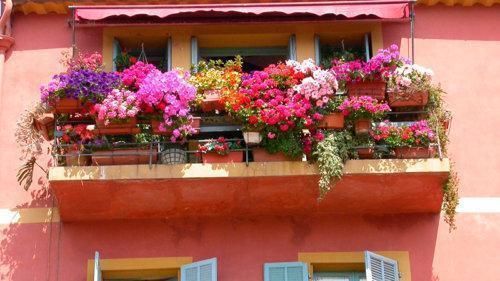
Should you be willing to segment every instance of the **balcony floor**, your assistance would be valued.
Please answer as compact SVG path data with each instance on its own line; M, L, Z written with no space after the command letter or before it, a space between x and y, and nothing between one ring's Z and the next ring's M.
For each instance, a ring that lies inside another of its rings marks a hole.
M442 202L442 187L447 178L450 167L448 159L406 159L383 159L381 160L349 160L344 170L345 175L332 189L323 201L318 202L318 173L315 165L304 162L286 162L250 163L248 167L244 163L222 164L144 165L85 167L55 167L50 169L49 180L57 198L62 221L120 219L141 219L210 216L232 216L239 217L271 214L275 215L326 214L385 214L408 213L439 213Z

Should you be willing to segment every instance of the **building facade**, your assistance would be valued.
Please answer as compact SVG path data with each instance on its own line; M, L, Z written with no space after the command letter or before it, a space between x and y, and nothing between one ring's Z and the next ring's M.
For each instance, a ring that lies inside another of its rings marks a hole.
M382 260L387 280L395 260L400 281L498 280L500 273L500 181L496 175L500 168L496 146L500 134L494 129L498 119L500 80L500 4L495 0L460 1L418 1L414 7L414 61L435 70L435 79L447 93L445 100L453 115L448 153L460 178L460 202L456 218L457 229L450 232L439 211L442 200L440 188L449 171L450 160L437 158L414 161L364 160L349 161L345 168L346 176L323 202L316 203L316 168L306 163L275 163L266 167L239 165L217 168L200 164L181 167L113 166L104 168L51 167L48 178L38 171L30 189L25 192L16 181L17 168L21 165L18 146L13 137L19 113L39 97L39 86L62 69L59 60L63 51L71 51L74 44L82 52L101 52L108 70L112 70L118 47L132 49L143 43L147 50L163 49L168 65L187 69L200 58L225 57L229 49L252 54L267 52L271 58L321 59L319 45L339 41L364 47L371 56L375 50L397 44L404 55L412 56L411 27L407 10L387 9L386 5L410 5L401 1L370 8L374 14L356 11L360 6L348 0L338 14L321 14L313 3L270 5L258 2L250 13L241 3L176 3L141 3L156 19L107 1L77 3L83 6L107 4L100 9L69 9L70 2L17 0L4 4L2 48L0 111L1 131L0 177L2 185L0 200L0 280L95 280L97 273L105 280L296 280L366 280L367 262ZM308 13L296 13L292 9L310 9ZM164 10L187 9L175 13ZM79 21L73 30L72 19ZM258 66L259 60L248 60ZM96 251L100 261L96 266Z

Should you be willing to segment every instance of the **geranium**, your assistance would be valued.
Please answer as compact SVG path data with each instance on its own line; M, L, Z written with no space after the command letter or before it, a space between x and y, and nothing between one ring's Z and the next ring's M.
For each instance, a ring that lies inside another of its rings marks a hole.
M97 114L98 120L104 121L106 125L114 121L120 122L128 119L133 118L138 114L140 106L140 102L136 94L130 91L126 90L113 89L103 101L103 102L95 105L94 109Z
M154 65L145 63L141 61L139 61L134 64L128 68L124 70L121 74L121 78L124 85L130 88L130 90L137 91L139 88L142 82L147 75L158 69Z
M356 96L345 99L338 108L347 118L351 120L368 119L376 120L382 118L385 114L385 113L390 111L390 108L388 104L379 102L375 99L369 96L365 96L355 97Z
M215 140L211 140L203 145L199 145L198 150L201 153L214 152L220 155L225 155L229 154L231 150L237 149L241 149L241 145L239 141L228 141L223 137L219 137L219 138Z
M196 132L196 130L189 124L193 117L190 112L190 103L196 98L196 88L188 82L190 74L174 70L163 73L157 70L153 70L148 76L144 78L137 93L139 102L146 112L160 114L163 119L159 129L164 132L169 128L172 132L171 140L176 141Z
M65 66L67 70L66 72L76 71L81 70L91 70L97 72L103 72L104 68L102 55L96 52L95 53L87 54L80 53L74 57L70 56L69 52L63 53L63 57L61 61L64 66Z
M434 75L433 71L424 67L414 64L405 64L395 69L395 70L390 76L388 82L388 90L395 92L407 92L412 93L420 91L424 91L429 89L431 85L432 76Z
M90 142L94 139L94 135L92 125L80 124L75 125L69 124L57 127L56 135L59 139L59 143L64 145L63 149L73 149L75 150L80 149L80 150L84 148L84 145Z
M381 142L381 141L391 147L408 146L428 146L431 142L435 140L436 136L433 130L428 125L426 119L412 123L411 125L395 126L387 121L379 123L370 133L374 140Z

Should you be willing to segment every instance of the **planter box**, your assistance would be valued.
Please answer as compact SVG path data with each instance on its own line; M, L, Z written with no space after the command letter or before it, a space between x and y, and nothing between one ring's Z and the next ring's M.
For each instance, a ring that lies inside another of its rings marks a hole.
M151 150L148 148L127 148L111 150L93 152L92 157L92 165L98 166L109 165L125 165L150 164L150 157L152 165L157 163L157 148L155 147Z
M392 91L387 93L389 106L397 108L398 107L423 107L428 103L429 95L427 91L423 91L411 93L407 93L393 92Z
M162 131L161 131L159 127L162 122L158 120L153 119L151 122L152 130L154 134L163 135L170 135L172 134L172 130L166 129L168 130ZM201 122L201 118L199 117L193 117L190 124L196 131L196 133L199 133L200 131Z
M34 124L33 124L35 128L42 136L45 140L50 141L54 139L55 122L54 115L55 114L50 113L46 113L44 114L38 118L34 119Z
M358 155L360 159L373 159L374 154L375 150L375 149L371 147L366 147L368 148L357 148L356 150Z
M386 82L380 81L373 81L371 82L367 82L349 83L347 84L348 96L350 97L357 96L355 97L364 96L369 96L378 100L381 101L385 99Z
M301 158L292 159L288 157L283 153L281 152L273 154L269 153L266 149L262 148L254 148L253 150L252 148L253 157L253 161L256 162L275 162L296 161L301 161Z
M255 145L260 144L260 143L262 140L262 134L261 136L260 132L250 131L245 132L245 131L241 133L243 133L243 137L246 144L249 145Z
M65 156L66 166L89 166L91 163L91 156L89 155L81 155L76 151L71 151L65 154Z
M220 95L219 91L207 91L202 102L201 107L202 111L206 112L210 112L218 110L218 111L222 111L226 108L225 107L220 101Z
M121 135L136 134L140 133L140 129L137 126L137 121L135 117L134 118L130 118L123 122L111 122L107 126L103 120L96 120L96 133L102 135Z
M355 121L354 122L354 127L356 135L367 134L371 131L372 121L371 119L359 119Z
M243 162L244 152L242 151L232 151L228 153L230 154L224 155L220 155L214 152L210 152L202 154L202 162L205 163L236 163Z
M339 112L335 112L324 116L323 120L318 124L318 128L323 129L343 129L344 127L344 119L345 119L343 114Z
M395 147L394 150L396 158L407 159L414 159L431 158L435 156L436 152L434 147Z
M52 105L52 106L55 113L75 113L80 112L83 108L82 104L81 103L78 99L66 98L62 98L58 100Z

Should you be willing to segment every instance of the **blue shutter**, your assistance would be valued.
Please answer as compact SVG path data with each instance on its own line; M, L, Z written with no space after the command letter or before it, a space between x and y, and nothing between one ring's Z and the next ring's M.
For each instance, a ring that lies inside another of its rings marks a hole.
M193 36L192 38L191 36L191 64L193 65L195 73L197 70L197 66L199 59L199 51L197 38Z
M217 281L217 261L216 257L211 259L205 260L185 265L181 267L181 281Z
M308 272L307 267L305 263L297 262L287 262L285 263L268 263L264 264L264 281L308 281Z
M315 58L316 65L321 65L321 49L320 36L317 34L315 34L314 39Z
M94 281L102 281L102 274L100 266L100 261L99 252L96 251L95 253L94 266Z
M120 54L121 52L121 47L119 41L115 38L114 37L113 44L113 71L115 71L117 70L115 60Z
M173 70L172 69L172 38L170 35L167 40L167 55L166 53L167 71Z
M365 60L368 61L369 61L371 56L370 53L370 35L369 33L365 33L364 36L364 42L365 56Z
M288 59L293 60L297 60L296 47L296 38L295 34L292 34L289 39L288 49L289 51L289 55Z
M399 281L399 273L398 268L397 261L376 254L372 252L366 251L365 254L366 281Z

